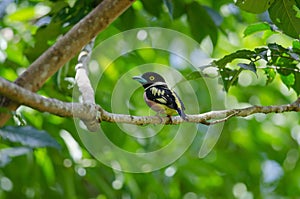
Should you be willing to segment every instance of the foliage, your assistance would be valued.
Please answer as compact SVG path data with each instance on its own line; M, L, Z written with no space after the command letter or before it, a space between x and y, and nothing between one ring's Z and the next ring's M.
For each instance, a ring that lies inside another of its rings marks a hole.
M231 86L236 84L238 80L238 74L243 70L250 70L256 74L257 70L256 63L261 60L266 61L266 67L264 71L267 78L266 83L270 83L274 80L274 76L277 72L280 75L281 79L285 85L289 88L293 88L300 95L300 89L299 85L300 81L300 71L297 65L299 62L299 42L294 40L292 48L285 48L280 45L273 43L268 44L267 48L264 47L260 48L255 48L253 51L249 50L240 50L224 57L223 58L213 62L220 70L220 71L225 88L227 92ZM248 63L238 63L239 69L233 69L225 68L226 65L236 59L243 59L248 61Z
M242 9L243 9L249 12L256 13L261 13L266 11L267 9L273 23L277 26L288 35L295 38L299 38L300 29L299 22L300 24L299 17L299 7L300 3L299 0L293 0L289 1L281 0L274 1L276 0L265 0L261 1L255 0L238 0L236 4Z
M119 172L104 165L91 156L78 135L73 120L35 111L22 106L4 128L0 129L0 198L175 198L297 198L300 194L299 180L300 176L299 160L300 128L300 113L257 115L246 118L234 118L226 122L217 144L207 156L200 159L198 153L200 146L205 139L204 129L208 128L199 124L197 136L191 146L180 159L165 168L149 173L132 174ZM240 0L234 5L231 0L139 0L95 39L97 44L118 33L132 28L157 26L179 31L195 39L209 56L216 58L208 67L201 67L195 72L186 61L180 59L180 67L171 62L173 56L162 50L144 49L131 52L116 59L108 68L98 67L104 72L96 91L96 101L105 109L111 111L112 92L121 76L138 65L149 63L171 65L188 79L196 93L201 112L210 111L211 101L204 79L209 68L217 68L227 94L227 108L254 105L268 105L290 103L296 99L300 91L299 59L300 51L299 34L299 0ZM94 0L82 1L49 1L26 0L20 1L9 0L0 2L0 76L12 81L49 47L90 11L99 2ZM158 135L145 139L135 139L123 132L117 124L102 123L101 125L110 141L124 150L133 151L154 150L171 142L178 127L165 127ZM38 94L66 101L72 101L72 86L76 58L74 58L44 85ZM127 93L118 93L120 99L130 110L132 114L147 115L149 110L141 101L142 89L138 89L131 99L121 98ZM186 104L189 113L196 109ZM181 88L180 96L185 97L183 93L189 93ZM16 127L19 123L28 125L24 127Z

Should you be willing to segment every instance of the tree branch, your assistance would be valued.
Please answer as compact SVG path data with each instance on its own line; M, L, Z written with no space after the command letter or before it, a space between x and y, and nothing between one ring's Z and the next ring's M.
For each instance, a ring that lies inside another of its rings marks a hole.
M257 113L262 113L266 114L271 113L296 112L300 112L300 98L293 103L289 104L273 106L253 106L245 108L228 110L222 110L193 115L188 115L188 121L183 120L181 117L177 116L172 117L144 116L136 116L110 113L101 108L100 106L88 104L72 103L63 102L56 99L45 98L21 87L2 78L0 78L0 94L4 95L19 104L23 104L42 112L47 112L64 117L77 117L83 120L94 120L98 118L102 121L117 123L125 123L137 125L154 124L178 124L186 122L201 123L209 125L227 121L229 119L234 116L245 117Z
M48 112L55 115L65 117L78 117L84 120L94 119L94 115L98 115L93 112L98 112L98 107L79 103L75 103L63 102L59 100L51 98L46 98L39 95L23 88L0 77L0 94L10 99L16 103L25 105L42 112Z
M105 29L111 22L125 11L135 0L103 0L99 5L77 24L66 34L61 38L51 47L46 51L36 60L28 68L15 82L17 84L31 91L35 92L40 89L47 79L53 75L56 71L79 52L83 46L84 46L101 31ZM15 110L19 105L7 99L0 99L0 106L8 108L10 110ZM0 127L4 125L11 115L6 113L0 113Z
M91 106L95 106L95 96L94 91L91 85L90 81L88 77L88 65L94 44L95 39L91 39L93 40L83 48L78 57L78 63L75 67L76 72L75 79L80 92L82 96L82 100L84 104L90 104ZM82 120L90 131L97 131L100 127L98 120L97 115L92 116L89 120ZM96 114L98 112L92 112Z

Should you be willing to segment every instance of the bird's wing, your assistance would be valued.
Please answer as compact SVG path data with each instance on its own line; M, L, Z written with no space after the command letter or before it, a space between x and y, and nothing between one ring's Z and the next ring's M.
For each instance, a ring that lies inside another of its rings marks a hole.
M157 86L152 86L148 88L145 90L147 98L150 100L160 104L162 104L172 109L176 109L174 110L180 109L184 110L185 109L183 104L182 102L176 93L168 88L167 86L161 85L155 85Z

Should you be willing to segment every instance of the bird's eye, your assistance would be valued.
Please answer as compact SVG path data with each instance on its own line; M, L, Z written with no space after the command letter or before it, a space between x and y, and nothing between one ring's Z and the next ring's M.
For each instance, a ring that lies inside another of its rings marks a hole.
M152 81L156 78L153 76L151 76L148 78Z

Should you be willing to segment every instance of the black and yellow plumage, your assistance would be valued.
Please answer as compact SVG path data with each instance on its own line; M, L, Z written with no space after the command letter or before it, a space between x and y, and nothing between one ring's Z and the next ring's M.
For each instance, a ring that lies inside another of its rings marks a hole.
M183 103L176 93L173 90L169 88L166 82L162 76L156 73L152 72L147 72L140 76L134 76L133 78L142 84L145 90L144 95L144 99L148 106L152 109L158 113L165 114L167 114L167 116L170 116L178 113L184 120L187 120L187 116L184 112L185 108Z

